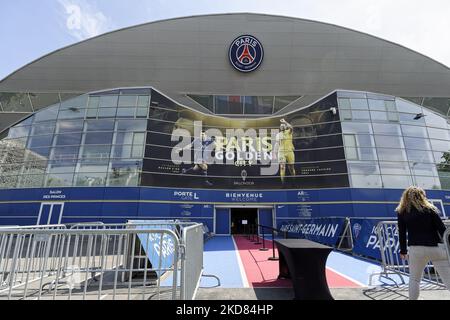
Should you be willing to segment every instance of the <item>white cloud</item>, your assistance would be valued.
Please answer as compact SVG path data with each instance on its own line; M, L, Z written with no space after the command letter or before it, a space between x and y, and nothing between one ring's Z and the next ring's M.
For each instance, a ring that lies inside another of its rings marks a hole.
M93 5L85 0L58 0L62 8L63 12L60 13L65 21L65 26L70 34L78 40L82 40L93 37L111 30L113 26L110 19Z

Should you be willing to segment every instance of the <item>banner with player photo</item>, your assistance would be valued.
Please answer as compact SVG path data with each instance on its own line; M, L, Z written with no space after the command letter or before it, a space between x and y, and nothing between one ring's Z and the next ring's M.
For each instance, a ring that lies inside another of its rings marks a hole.
M266 117L254 119L239 119L203 114L177 105L162 96L153 99L148 122L146 146L141 185L169 187L232 189L263 189L349 187L339 116L337 109L336 95L332 94L308 108L288 114L282 117Z

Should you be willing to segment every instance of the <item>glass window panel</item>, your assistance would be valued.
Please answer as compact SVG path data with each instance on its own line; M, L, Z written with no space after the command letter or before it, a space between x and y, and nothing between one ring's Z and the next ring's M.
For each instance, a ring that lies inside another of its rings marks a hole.
M57 147L53 148L52 157L53 160L57 160L72 159L78 158L79 150L79 146L67 146L63 147Z
M356 148L345 148L346 158L348 160L359 160L358 151Z
M118 145L129 145L133 144L133 132L117 132L116 134L115 141L114 143Z
M83 130L84 122L82 121L77 120L75 121L58 121L57 125L58 129L57 133L65 133L78 132L82 132Z
M213 112L214 112L214 105L213 107L214 100L214 96L212 95L188 95L188 97L189 97L199 104Z
M366 99L367 97L366 93L360 92L342 91L338 91L338 97L351 98L355 98Z
M27 93L0 93L0 102L2 106L4 112L33 112L31 105L29 97Z
M138 161L113 161L111 164L111 168L108 175L108 185L113 186L137 186L139 181L139 174L142 167L142 162Z
M377 160L376 149L374 148L353 148L347 147L346 150L346 155L352 158L348 158L346 159L369 160Z
M91 133L86 133L84 139L84 144L87 145L100 144L98 145L104 144L104 145L108 144L112 144L113 134L113 132L89 132Z
M147 121L145 120L118 120L117 123L117 130L120 131L145 131L147 128Z
M92 96L94 97L90 97L89 100L88 105L88 109L97 109L99 106L100 101L100 97Z
M143 133L134 133L134 137L133 142L134 145L144 145L145 143L145 135L147 134Z
M113 153L112 157L115 158L131 158L132 148L134 146L130 145L115 145L113 148Z
M406 124L410 124L420 126L425 126L425 117L420 118L415 120L416 114L413 114L399 113L399 118L400 122Z
M383 100L377 100L369 99L368 102L369 102L369 106L370 110L381 111L386 111L385 101Z
M398 113L394 112L389 112L388 111L387 116L388 121L393 122L399 122L399 117Z
M56 123L54 122L44 122L46 123L35 124L33 127L32 131L32 135L42 135L53 134L55 130L55 127Z
M348 165L349 173L352 174L357 174L368 175L379 174L380 172L379 167L377 162L363 161L348 161Z
M118 108L117 113L117 117L124 118L134 118L135 116L136 109L134 108Z
M101 108L103 107L116 108L118 105L118 96L112 95L106 95L100 97L99 107Z
M355 136L356 138L357 146L366 148L369 147L375 147L375 144L373 136L369 135L365 135L359 134Z
M50 164L49 167L49 173L52 174L58 173L59 174L72 174L75 172L76 164L74 161L69 162L65 162L64 161L60 162L55 162Z
M414 163L410 163L411 170L414 175L427 176L438 176L436 165L432 163L424 163L412 162Z
M31 136L29 139L28 144L28 148L32 148L41 147L51 146L52 144L53 139L53 135L48 135L46 136Z
M446 152L450 151L450 142L448 141L438 140L430 139L431 144L433 151L442 151Z
M55 105L45 109L41 110L36 113L34 118L34 122L52 121L57 119L59 109L59 105Z
M243 97L239 96L216 96L215 99L215 107L216 113L221 114L243 114Z
M245 99L245 107L244 112L247 114L272 114L273 110L274 97L270 96L246 96Z
M134 95L124 95L119 97L119 101L118 106L121 107L136 107L137 103L137 99L138 97Z
M60 98L58 93L29 93L30 97L34 110L39 110L48 106L55 104L60 103Z
M405 100L396 98L396 102L397 110L400 112L415 114L422 113L422 107Z
M139 118L147 118L148 116L148 108L137 108L136 111L136 117Z
M395 112L396 114L397 110L396 105L394 100L386 100L384 101L386 109L389 112Z
M378 147L395 148L404 148L404 146L402 137L393 136L375 135L374 137L376 146Z
M352 114L351 110L344 109L340 109L340 115L343 120L351 120L352 118Z
M382 175L383 185L384 188L395 188L404 189L412 185L412 181L410 176L398 175Z
M409 149L428 150L430 150L430 144L428 139L416 138L408 137L404 137L405 148Z
M374 121L387 121L387 113L385 112L375 111L371 111L371 119Z
M424 117L426 125L430 127L445 128L446 130L447 126L447 122L446 118L443 117L431 112L424 110L425 117Z
M74 107L67 110L61 110L58 115L58 119L73 119L84 118L85 114L85 109L82 109Z
M382 174L406 175L410 175L410 170L408 164L409 163L402 162L404 163L398 162L379 162L380 169Z
M404 137L405 136L416 137L423 138L427 138L428 136L427 131L425 127L414 126L408 125L403 125L401 126Z
M394 150L390 148L389 149L381 148L377 148L377 150L378 156L380 161L406 161L406 155L405 150L401 149Z
M88 109L86 113L86 118L92 119L93 118L97 118L98 113L98 109ZM113 110L115 110L114 108Z
M357 147L356 140L356 139L355 135L350 135L344 134L344 146L349 147Z
M446 190L450 190L450 172L440 172L439 175L439 179L441 186L441 188Z
M382 187L381 176L377 175L355 175L353 174L349 176L350 178L351 186L354 188L380 188Z
M62 174L53 174L47 175L46 184L47 187L55 187L72 186L73 182L73 179L74 175L72 174L64 174L60 173Z
M415 182L414 184L424 189L441 189L441 184L439 180L439 178L433 177L418 176L414 177Z
M444 152L446 151L442 152L433 152L435 163L447 163L445 156L446 157L448 153L449 152Z
M364 111L352 110L352 119L359 120L368 120L370 119L370 115L368 111Z
M29 161L33 160L34 159L44 159L49 157L51 149L50 147L46 147L44 148L31 148L27 151L29 151Z
M37 175L21 175L19 178L18 185L16 185L20 188L27 188L40 187L44 186L44 181L45 175L41 174Z
M55 145L58 146L63 146L63 145L67 146L74 145L79 145L81 142L82 133L71 133L69 134L65 134L57 135L56 137L56 141Z
M3 188L15 188L17 184L18 180L18 176L17 175L13 176L0 175L0 187Z
M338 99L339 107L342 109L349 109L351 108L350 101L349 99L345 98L340 98Z
M373 130L375 134L381 134L392 135L401 136L401 130L399 125L393 124L386 124L374 123L373 126Z
M427 128L429 135L430 138L437 139L446 140L450 140L449 134L449 130L447 129L428 128Z
M111 149L111 145L103 146L96 145L94 146L85 146L83 147L82 156L83 159L102 159L109 158Z
M105 173L101 172L103 173L78 173L77 175L76 182L76 186L104 186L106 182L106 171Z
M343 124L342 122L342 127L343 133L355 133L372 134L372 127L370 123L360 123L344 122Z
M367 99L350 99L351 108L354 109L361 109L368 110L368 104Z
M139 95L138 100L137 106L140 107L146 107L146 109L149 105L150 101L150 97L148 96L140 96Z
M75 97L75 98L64 101L61 104L61 110L76 109L85 109L87 106L88 95L83 95L81 96Z
M302 96L276 96L275 99L274 103L275 107L275 112L278 111L292 103L300 98Z
M87 121L86 122L86 131L112 131L114 130L115 122L114 120L89 120Z
M98 110L98 118L114 118L116 115L116 109L112 108L101 108L99 109Z
M132 158L141 158L143 157L144 147L143 145L133 145L131 155Z
M80 165L80 167L78 171L80 173L101 172L107 172L108 170L108 162L101 162L99 163L92 163L84 164Z
M8 135L8 139L24 138L28 136L30 132L31 127L27 126L25 127L13 127L9 129Z
M407 156L409 161L418 162L423 162L432 163L434 162L433 159L432 153L428 151L416 150L407 150L409 149L406 150Z

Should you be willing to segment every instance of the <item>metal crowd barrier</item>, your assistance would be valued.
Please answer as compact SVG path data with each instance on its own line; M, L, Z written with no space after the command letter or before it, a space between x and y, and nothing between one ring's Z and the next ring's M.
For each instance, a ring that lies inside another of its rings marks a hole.
M85 300L176 299L194 299L203 269L203 229L201 224L169 222L171 228L163 228L161 223L141 223L108 225L97 223L79 224L67 229L63 226L53 227L48 226L16 227L0 228L0 299L17 300L27 299L44 300Z
M404 277L409 275L409 270L408 261L400 259L400 252L398 234L398 225L397 221L382 221L377 225L376 229L380 247L382 272L379 274L375 274L371 276L379 275L391 280L394 285L398 285L399 280L401 285L406 284ZM425 268L422 280L426 285L432 285L441 287L445 286L434 268L433 264L430 262ZM450 229L446 229L446 243L447 251L450 252L448 241L448 237L450 234ZM450 225L450 221L446 221L445 224L449 227ZM398 276L396 280L392 276L392 275Z

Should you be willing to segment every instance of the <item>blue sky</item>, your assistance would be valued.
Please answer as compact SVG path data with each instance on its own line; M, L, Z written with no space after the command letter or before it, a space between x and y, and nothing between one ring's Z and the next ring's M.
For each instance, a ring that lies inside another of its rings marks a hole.
M230 12L253 12L278 14L329 22L372 34L401 44L431 57L450 67L450 0L376 0L245 0L105 0L0 0L0 37L2 45L0 52L0 79L33 60L62 47L105 32L146 22L169 18L198 14Z

